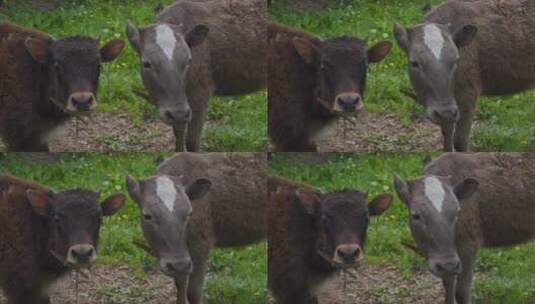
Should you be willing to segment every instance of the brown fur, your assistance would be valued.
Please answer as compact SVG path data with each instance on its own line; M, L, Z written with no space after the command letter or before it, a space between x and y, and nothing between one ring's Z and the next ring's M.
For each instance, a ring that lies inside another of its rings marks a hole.
M188 127L186 143L188 151L199 151L200 145L200 139L206 115L208 98L214 95L223 96L246 94L260 90L266 86L266 54L267 50L266 35L266 4L264 0L207 0L199 1L179 0L174 4L164 9L157 18L157 21L183 25L184 32L188 32L197 25L202 24L209 28L207 40L192 50L192 60L188 75L187 87L186 91L193 115ZM184 134L174 134L177 138L177 144L181 142Z
M294 303L308 303L313 299L307 298L300 298L301 295L307 295L323 281L337 272L320 257L316 255L314 261L318 263L317 268L312 267L307 259L310 255L309 251L315 242L317 235L315 231L314 224L306 214L296 204L292 204L291 194L298 188L304 189L308 192L318 192L311 186L276 177L269 177L268 182L270 201L268 212L268 286L279 303L283 304Z
M231 247L248 245L266 238L266 211L267 197L265 168L267 161L264 153L249 154L215 153L206 154L192 153L180 153L161 164L158 170L158 174L177 175L184 175L184 183L188 184L200 178L206 178L211 181L212 186L207 194L198 201L192 202L193 210L192 217L188 225L187 245L193 262L193 272L189 278L188 294L189 304L201 303L203 282L207 266L209 252L214 247ZM185 288L179 285L188 285L188 282L177 282L178 296L177 303L184 303L185 294L180 294L180 290Z
M48 41L51 39L47 34L28 28L21 27L11 23L5 22L0 24L0 135L4 140L9 150L27 151L44 150L41 137L65 121L69 116L47 101L48 73L44 67L34 61L24 46L24 42L27 37ZM29 143L24 146L23 139Z
M479 187L476 193L467 201L462 203L456 231L456 245L463 269L457 280L457 302L461 304L470 303L470 291L474 266L477 254L481 247L498 247L511 246L525 242L535 237L535 205L533 199L535 192L535 153L484 153L470 154L450 153L442 156L426 167L424 171L427 174L452 177L452 184L467 178L473 178L479 182Z
M321 193L311 186L277 177L268 177L268 188L270 201L268 209L268 285L279 304L315 304L318 300L316 294L318 288L329 278L343 269L358 267L364 251L369 220L370 216L377 216L387 210L392 200L392 195L383 193L368 202L367 193L355 190L347 189L325 193Z
M46 221L35 213L26 198L25 194L27 189L43 192L50 192L46 187L11 176L0 176L0 286L5 292L8 298L14 300L8 304L45 304L49 301L41 296L41 290L45 289L52 281L66 272L67 268L60 263L46 250L47 246L49 230Z
M269 44L268 63L268 131L276 150L283 151L316 151L316 146L311 141L311 136L322 128L334 122L337 117L321 107L315 100L316 86L316 74L311 67L305 64L294 48L292 40L295 36L311 41L319 47L320 39L309 33L271 22L268 26L268 40Z
M475 25L478 31L474 41L467 46L460 49L460 60L455 76L455 96L461 117L456 127L454 143L456 151L467 151L471 127L477 99L481 96L502 95L516 93L532 88L535 84L535 3L530 0L483 0L470 2L450 1L430 11L424 20L431 22L461 26L467 24Z

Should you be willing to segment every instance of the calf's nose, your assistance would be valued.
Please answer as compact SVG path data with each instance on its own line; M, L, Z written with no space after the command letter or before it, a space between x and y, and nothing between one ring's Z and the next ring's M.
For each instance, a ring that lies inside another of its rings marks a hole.
M361 250L360 246L353 244L343 244L345 245L341 245L336 248L336 253L339 259L343 262L354 262L359 258L361 251Z
M193 271L193 267L192 262L190 258L182 258L180 259L163 259L160 263L160 268L164 274L168 276L173 277L179 274L184 274L184 273L188 274Z
M181 110L163 110L161 115L164 122L168 124L173 125L177 123L187 123L191 120L192 114L191 109L187 108L189 109Z
M440 109L436 109L432 110L431 114L434 121L441 122L456 122L459 118L459 112L457 108L451 107L453 108Z
M357 93L342 93L336 96L336 102L343 110L348 111L355 111L361 109L363 106L362 100L361 96Z
M459 274L463 268L459 259L449 259L451 260L447 260L432 262L431 267L432 272L436 275L439 276L447 274Z
M96 258L96 252L93 246L89 244L78 244L80 245L75 245L69 248L67 259L68 263L73 265L84 264L88 264L93 262Z
M79 111L86 111L90 110L95 107L96 103L95 97L93 93L91 92L77 92L70 95L68 105L69 108Z

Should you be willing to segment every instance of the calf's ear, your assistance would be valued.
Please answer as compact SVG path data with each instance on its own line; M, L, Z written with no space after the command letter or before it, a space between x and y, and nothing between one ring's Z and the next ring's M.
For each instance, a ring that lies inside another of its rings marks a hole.
M113 60L120 54L123 49L125 44L123 40L119 39L115 39L111 41L110 41L106 44L100 49L101 59L102 62L109 62Z
M396 174L394 177L394 187L398 195L402 202L408 205L409 193L409 188L408 184L404 181L402 181L400 177Z
M192 48L201 44L206 38L210 29L206 26L201 24L196 26L190 31L190 32L186 34L185 40L189 47Z
M474 39L478 31L477 27L473 25L466 25L454 32L452 36L454 42L458 48L461 48L470 44Z
M29 189L26 192L26 196L34 212L42 216L46 216L50 214L51 206L51 198L49 194L40 191L36 191Z
M190 185L187 187L186 192L187 195L191 201L199 199L206 195L206 194L209 190L212 184L209 180L204 178L200 178L195 181Z
M45 41L38 39L30 38L26 38L25 42L25 46L27 50L34 60L42 64L46 64L49 62L50 56L50 51L49 46L46 41Z
M458 200L462 200L470 198L477 190L479 186L479 185L478 181L472 178L468 178L458 183L454 186L453 191L456 196Z
M376 216L380 215L388 209L391 204L393 199L393 195L386 193L384 193L377 196L369 203L368 208L370 216Z
M126 187L128 192L131 197L137 204L141 204L141 193L139 184L135 179L128 175L127 175L125 179L126 179Z
M101 208L104 216L109 216L114 214L121 209L124 204L126 197L122 194L114 194L105 199L101 204Z
M295 203L304 210L306 214L311 215L315 215L318 209L320 200L318 193L311 192L307 191L303 191L302 189L296 189L293 194Z
M306 39L295 37L292 41L295 49L304 62L308 64L314 64L318 51L317 47L310 41Z
M136 27L131 21L127 21L126 32L127 37L131 45L137 53L140 53L141 46L140 35L139 31Z
M384 59L390 51L392 47L392 43L389 41L385 40L378 43L368 50L367 54L368 58L368 61L373 63L378 62Z
M405 28L401 25L397 23L395 23L394 28L394 32L396 40L396 41L399 46L403 51L408 52L408 33L406 28Z

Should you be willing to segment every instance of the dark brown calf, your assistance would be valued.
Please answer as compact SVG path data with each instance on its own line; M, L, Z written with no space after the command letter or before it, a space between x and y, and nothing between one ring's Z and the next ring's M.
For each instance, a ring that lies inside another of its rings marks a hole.
M124 43L120 40L113 40L98 50L98 41L92 38L77 36L55 39L44 33L6 22L0 24L0 135L10 151L48 151L48 139L55 129L71 117L90 110L96 106L96 95L101 63L113 60L122 50Z
M358 266L363 254L369 217L382 214L389 206L392 200L392 194L380 194L369 203L365 193L354 190L343 190L323 194L313 187L270 176L268 180L268 188L270 201L268 208L268 285L279 304L304 304L317 303L315 291L320 284L340 270Z
M324 128L332 124L340 117L346 115L355 115L363 109L363 98L366 85L366 76L369 63L379 62L387 55L391 47L390 41L383 41L368 50L363 39L344 36L323 40L308 33L276 23L268 23L268 127L269 135L277 151L316 151L314 140Z
M8 304L46 304L50 303L46 290L55 280L72 268L85 267L96 260L99 229L102 217L114 214L122 207L125 197L121 194L110 196L101 204L97 204L98 193L86 190L78 189L55 193L43 186L11 176L0 176L0 285L8 299Z

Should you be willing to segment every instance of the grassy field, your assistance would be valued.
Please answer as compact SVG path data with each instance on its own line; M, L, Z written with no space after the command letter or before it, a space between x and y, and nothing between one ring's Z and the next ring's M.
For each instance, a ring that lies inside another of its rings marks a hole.
M368 111L379 113L392 112L400 114L402 124L412 124L412 112L423 114L423 108L399 92L400 88L410 87L406 69L406 58L395 42L393 31L394 21L406 25L412 25L423 21L422 7L428 3L439 4L442 0L355 0L319 1L303 0L299 2L317 2L332 3L327 9L315 10L304 10L291 9L296 5L289 5L294 1L284 0L274 0L270 13L270 19L314 33L322 37L328 37L340 35L356 35L368 38L369 45L384 39L390 40L396 45L385 60L371 67L366 104ZM534 149L533 135L535 128L535 92L531 91L509 97L481 98L478 104L477 125L473 130L472 144L474 150L487 151L520 151Z
M59 163L51 165L28 162L27 155L0 154L0 174L8 173L41 183L59 191L79 187L101 192L101 199L113 193L121 192L127 195L124 182L126 173L140 179L154 174L157 162L165 155L140 153L126 154L79 154L62 154ZM228 304L233 303L262 303L266 297L266 255L265 242L256 245L234 250L214 250L211 254L211 262L206 284L208 303ZM98 262L116 266L126 263L135 270L135 275L144 276L143 267L148 266L157 267L156 260L132 244L132 239L142 237L138 219L139 213L137 205L128 197L127 203L118 214L105 219L101 232L101 242ZM116 298L115 303L123 303L121 297L125 297L121 290L117 290L115 294L108 295ZM111 293L114 291L102 290L96 292Z
M364 191L368 189L370 198L382 192L389 192L395 194L392 185L393 174L397 173L403 178L415 177L421 174L424 154L341 154L333 156L327 164L295 164L295 159L289 160L282 154L275 154L269 166L271 173L308 183L326 191L344 188L352 188ZM485 249L480 253L477 265L474 291L475 303L526 304L535 303L535 275L533 271L535 264L535 244L516 246L510 249L492 250ZM396 196L394 203L386 213L372 220L368 233L366 260L368 264L393 265L400 268L405 276L413 276L413 269L426 269L425 261L399 244L402 239L411 239L407 218L407 209Z
M20 1L7 0L0 10L0 22L6 20L42 30L56 37L79 34L100 37L102 42L117 38L127 41L125 31L126 21L130 20L140 27L154 22L154 8L161 3L165 5L174 2L170 0L100 0L66 1L59 9L49 12L38 10L31 6L20 4ZM267 108L265 91L250 95L238 97L212 98L208 115L210 123L205 127L203 142L203 151L263 151L267 143L266 118ZM129 113L135 124L143 124L146 116L156 117L155 107L133 93L133 89L143 89L138 69L139 61L133 49L128 44L122 54L111 64L106 64L100 82L99 97L100 103L97 109L100 111L117 112L121 111Z

